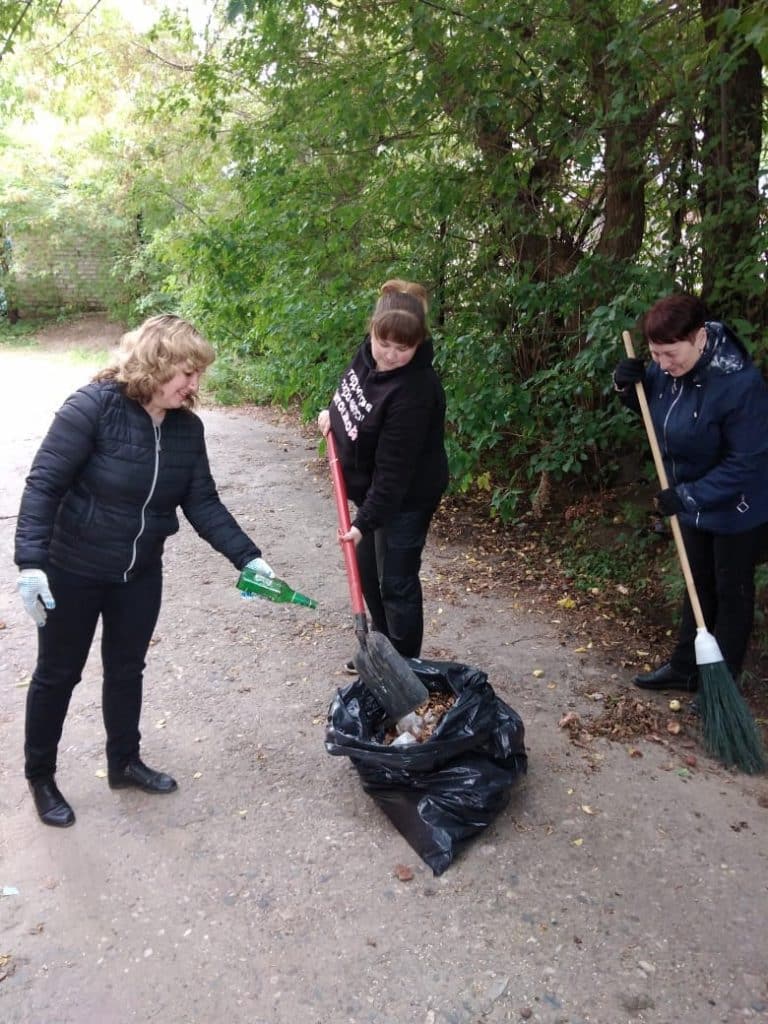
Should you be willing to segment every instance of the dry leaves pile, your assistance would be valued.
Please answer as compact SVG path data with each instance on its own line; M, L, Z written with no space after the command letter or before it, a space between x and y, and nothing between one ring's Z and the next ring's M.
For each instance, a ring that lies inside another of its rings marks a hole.
M627 564L627 578L622 582L586 589L579 587L564 568L563 552L574 544L567 528L563 528L577 510L580 516L588 515L598 531L607 515L599 502L591 501L587 509L575 504L563 510L551 509L546 519L509 524L488 519L486 501L480 498L450 496L444 499L433 521L434 538L469 548L463 558L456 558L441 571L441 592L466 589L476 593L512 596L536 613L554 615L566 638L601 649L622 668L643 668L645 658L625 656L639 646L662 650L668 642L669 621L656 610L664 607L664 593L654 591L650 580L634 581L632 564ZM634 604L641 599L646 606L642 611ZM611 495L606 495L604 503L611 504Z
M11 954L2 953L0 956L0 982L4 981L14 973L16 968L16 964Z
M426 742L432 735L447 711L455 704L456 698L454 694L434 692L429 695L428 699L416 708L413 713L420 720L419 729L413 734L419 743ZM386 731L383 740L384 745L390 745L400 735L394 726Z
M565 640L602 653L607 663L625 671L649 670L652 654L662 656L668 651L678 622L677 610L668 608L668 596L655 573L638 581L630 559L625 582L586 591L577 588L562 567L562 550L573 542L567 528L562 528L576 517L588 521L597 534L617 519L610 516L625 500L640 501L632 487L605 493L601 499L592 498L573 501L564 508L553 507L544 519L509 526L487 517L487 497L445 497L434 520L433 531L437 539L468 547L468 554L441 571L440 589L485 592L490 596L512 595L527 609L551 617ZM606 719L595 727L590 723L590 734L622 739L628 736L696 734L698 727L694 717L652 724L642 707L606 708ZM742 683L743 693L768 745L768 648L755 633ZM757 608L758 619L768 616L764 600Z
M664 736L691 735L695 730L695 717L691 714L667 714L655 704L644 701L630 692L622 692L615 696L606 697L603 711L598 716L584 719L575 712L569 712L560 719L559 726L567 730L574 745L585 747L597 737L603 737L619 742L647 739L665 743Z

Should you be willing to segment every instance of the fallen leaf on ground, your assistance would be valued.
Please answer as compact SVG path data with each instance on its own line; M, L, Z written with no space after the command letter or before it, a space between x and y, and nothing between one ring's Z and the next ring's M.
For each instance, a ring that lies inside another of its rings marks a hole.
M414 879L414 872L409 866L402 864L397 864L394 871L395 876L402 882L408 882Z

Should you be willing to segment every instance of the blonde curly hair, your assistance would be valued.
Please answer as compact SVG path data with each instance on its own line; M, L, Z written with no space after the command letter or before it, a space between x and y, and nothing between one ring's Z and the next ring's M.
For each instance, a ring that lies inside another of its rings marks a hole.
M161 314L149 318L137 328L122 337L116 363L99 372L93 380L113 380L122 385L125 395L143 405L150 401L160 386L166 383L182 368L203 372L215 359L214 349L191 323L173 314ZM193 408L197 395L190 395L184 402L184 407Z

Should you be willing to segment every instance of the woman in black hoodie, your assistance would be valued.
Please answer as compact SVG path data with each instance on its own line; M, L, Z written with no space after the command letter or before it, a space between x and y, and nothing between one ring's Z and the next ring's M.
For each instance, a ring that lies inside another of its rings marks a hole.
M419 657L423 635L423 602L420 576L421 558L430 522L449 481L444 441L445 394L433 366L433 347L426 325L426 293L421 286L402 281L388 281L383 286L365 338L342 378L328 410L321 411L317 423L324 436L332 429L349 495L357 507L349 533L340 539L355 541L363 591L374 629L387 636L399 653L407 657Z

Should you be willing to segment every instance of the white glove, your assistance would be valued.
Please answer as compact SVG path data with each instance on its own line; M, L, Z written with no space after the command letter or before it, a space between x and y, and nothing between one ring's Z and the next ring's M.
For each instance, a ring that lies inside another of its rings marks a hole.
M275 578L275 573L266 561L259 557L248 562L245 567L260 575L270 579Z
M55 601L49 587L47 576L41 569L26 569L21 571L16 584L26 610L39 628L44 627L46 620L46 609L55 609Z
M274 579L275 573L266 561L259 557L248 562L244 568L251 570L257 574L268 579ZM256 595L246 591L241 591L241 598L248 600L254 599Z

